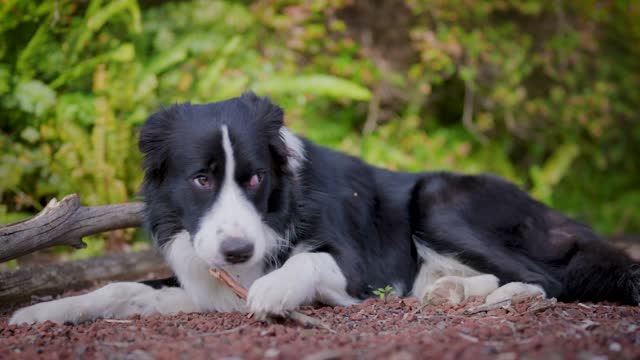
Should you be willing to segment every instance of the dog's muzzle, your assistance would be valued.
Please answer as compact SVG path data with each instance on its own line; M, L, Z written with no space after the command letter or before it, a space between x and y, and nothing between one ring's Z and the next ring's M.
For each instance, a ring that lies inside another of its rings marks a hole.
M225 261L231 264L236 264L243 263L249 260L253 256L254 250L254 244L240 237L227 237L222 243L220 247L220 251L224 257Z

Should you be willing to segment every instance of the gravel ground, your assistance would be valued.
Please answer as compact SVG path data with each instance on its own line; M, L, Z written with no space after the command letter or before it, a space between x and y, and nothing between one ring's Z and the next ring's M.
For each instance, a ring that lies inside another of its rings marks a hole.
M173 316L136 317L126 320L99 320L79 325L57 325L49 322L35 326L8 326L7 322L11 309L0 311L0 358L29 358L154 359L197 359L201 358L256 359L262 358L285 359L383 358L400 360L411 359L497 359L501 360L541 358L548 359L640 359L640 307L616 306L605 304L561 304L552 300L524 299L508 307L470 314L482 303L481 299L470 299L462 304L421 307L416 299L395 299L386 300L371 299L352 307L305 308L304 312L330 325L332 331L306 328L289 322L265 323L238 313L181 314Z

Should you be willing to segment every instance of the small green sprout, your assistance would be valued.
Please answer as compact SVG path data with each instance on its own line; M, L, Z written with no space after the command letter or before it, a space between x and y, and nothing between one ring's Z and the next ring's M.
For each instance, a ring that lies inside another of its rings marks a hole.
M375 290L373 292L374 295L378 296L378 298L385 301L386 302L391 296L395 295L395 291L394 291L392 286L391 285L387 285L386 287Z

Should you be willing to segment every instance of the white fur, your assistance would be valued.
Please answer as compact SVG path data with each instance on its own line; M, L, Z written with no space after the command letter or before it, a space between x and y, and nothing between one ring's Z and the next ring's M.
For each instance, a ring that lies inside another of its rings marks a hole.
M236 165L227 126L221 126L223 147L225 154L225 174L223 184L215 203L209 211L202 218L199 229L194 236L195 253L211 267L223 267L228 265L220 249L222 242L229 237L238 237L250 242L254 245L254 254L246 265L257 265L278 246L279 238L272 229L263 223L261 216L250 201L246 198L235 180L234 174Z
M299 253L289 258L282 267L256 280L249 290L248 295L249 310L261 316L268 314L282 314L295 309L301 305L317 301L330 305L339 305L346 306L358 302L346 293L347 280L332 256L326 253Z
M413 286L412 295L422 300L433 288L438 279L447 276L453 276L466 278L481 275L479 272L462 263L451 257L442 255L431 249L421 244L416 243L417 250L419 255L423 260L423 264L420 269Z
M468 278L464 278L464 282L465 298L472 296L479 296L484 297L496 290L499 286L499 280L496 276L487 274L477 276Z
M489 304L497 303L505 300L513 298L515 296L527 296L540 295L546 298L546 294L542 287L538 285L530 284L519 282L512 282L504 285L500 287L487 296L485 302Z
M243 300L239 299L228 287L211 276L208 271L209 267L207 263L198 256L187 231L181 231L163 249L164 256L174 273L178 278L182 286L197 307L199 311L246 311L246 306ZM232 266L227 266L223 268L247 289L258 277L262 276L262 264L244 264Z
M77 323L98 318L109 318L120 319L129 317L135 314L148 315L153 313L172 314L179 312L193 312L198 310L182 288L165 288L157 290L140 283L122 282L110 284L90 293L37 304L18 310L10 319L9 324L34 323L40 323L48 320L61 324L66 322Z
M486 297L486 303L495 303L521 295L532 295L539 294L546 297L544 290L538 285L514 282L499 287L499 281L496 276L488 274L482 274L475 270L451 257L442 255L423 245L416 243L418 253L424 262L420 269L413 286L412 295L423 301L444 300L449 303L456 304L471 296L479 296Z
M306 158L305 152L304 145L301 139L294 134L286 127L280 127L280 135L284 142L288 150L288 160L287 164L288 168L293 174L297 174L301 168Z

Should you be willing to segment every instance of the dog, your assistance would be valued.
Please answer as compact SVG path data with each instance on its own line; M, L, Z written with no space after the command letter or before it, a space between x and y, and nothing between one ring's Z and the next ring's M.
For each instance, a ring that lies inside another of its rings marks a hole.
M590 228L533 199L516 186L492 175L468 175L444 172L395 172L372 166L356 158L319 146L292 133L284 126L282 109L268 99L248 92L239 97L203 105L179 104L150 116L140 130L139 147L144 156L144 181L141 189L146 205L145 224L176 277L145 282L113 283L90 293L33 305L17 311L10 320L11 324L45 322L74 323L101 318L124 318L137 314L220 311L252 312L260 316L285 314L304 304L321 303L333 306L349 306L374 295L376 290L390 285L398 296L415 296L430 304L458 303L471 296L483 296L489 304L522 295L555 297L562 301L608 301L636 306L640 301L640 266L624 253L601 240ZM223 268L248 289L248 301L239 300L228 287L209 275L208 268Z

